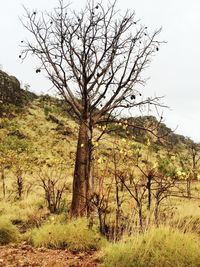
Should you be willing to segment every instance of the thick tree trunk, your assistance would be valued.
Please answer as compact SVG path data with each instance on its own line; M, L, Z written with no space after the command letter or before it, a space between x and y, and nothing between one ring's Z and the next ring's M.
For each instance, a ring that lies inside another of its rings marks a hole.
M91 148L92 142L91 144L92 136L92 129L88 121L82 121L79 128L79 133L77 147L75 166L74 173L73 188L73 192L71 209L71 213L72 217L79 217L87 215L89 215L89 206L91 190L90 174L91 152Z

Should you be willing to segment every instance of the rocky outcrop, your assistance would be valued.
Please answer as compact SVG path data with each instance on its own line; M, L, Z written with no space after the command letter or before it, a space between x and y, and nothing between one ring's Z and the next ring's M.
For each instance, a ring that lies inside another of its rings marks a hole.
M16 77L8 75L8 74L0 70L0 102L4 104L13 104L17 106L21 106L25 104L31 100L36 97L35 94L28 92L20 88L20 83Z

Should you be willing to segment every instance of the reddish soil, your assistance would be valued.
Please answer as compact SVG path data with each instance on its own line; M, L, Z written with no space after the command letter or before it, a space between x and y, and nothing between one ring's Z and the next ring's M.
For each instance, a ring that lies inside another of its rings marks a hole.
M73 253L66 250L57 250L42 248L37 249L32 247L28 245L15 246L9 245L7 246L0 246L0 267L67 267L95 267L99 266L99 262L96 253Z

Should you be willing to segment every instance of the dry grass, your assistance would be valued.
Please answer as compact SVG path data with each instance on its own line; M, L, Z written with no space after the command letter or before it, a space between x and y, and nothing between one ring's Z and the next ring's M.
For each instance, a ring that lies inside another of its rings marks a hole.
M115 244L111 245L104 249L103 255L102 259L104 267L148 267L195 267L200 266L200 250L199 239L194 235L189 233L185 234L177 230L170 228L163 227L158 229L152 229L144 233L119 242Z
M26 239L32 244L37 247L58 248L67 248L74 251L86 251L97 250L101 248L106 242L104 238L100 236L96 231L88 230L87 223L86 219L80 219L78 220L72 221L68 223L63 224L55 222L48 223L39 228L36 228L32 230L26 235Z

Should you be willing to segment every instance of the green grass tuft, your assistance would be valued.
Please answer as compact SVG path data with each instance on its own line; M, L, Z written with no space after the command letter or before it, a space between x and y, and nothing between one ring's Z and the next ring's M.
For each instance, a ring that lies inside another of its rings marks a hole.
M33 229L27 236L27 240L35 246L37 247L58 248L68 248L69 250L82 251L96 250L100 249L102 245L106 242L104 238L100 236L97 232L87 229L87 224L86 220L81 219L74 221L72 221L66 224L56 223L49 223L42 226L43 227Z
M103 256L102 258L104 267L134 267L194 267L200 266L200 245L199 239L195 236L189 233L185 234L177 230L163 227L159 229L152 229L143 234L130 238L125 241L119 242L104 249Z
M17 242L19 238L19 233L17 228L6 218L2 217L0 217L0 245L3 245L11 243Z

